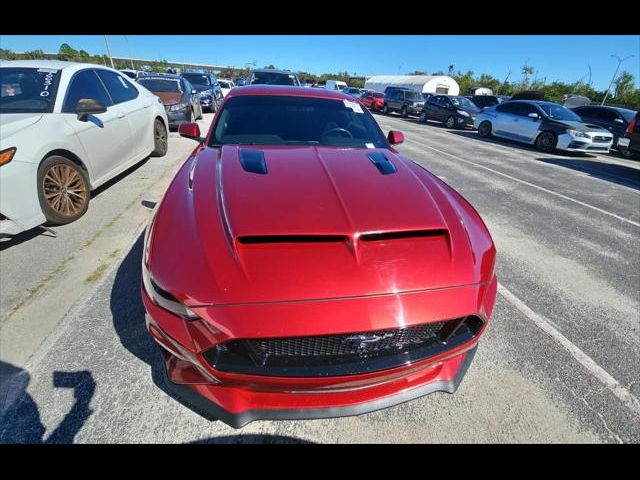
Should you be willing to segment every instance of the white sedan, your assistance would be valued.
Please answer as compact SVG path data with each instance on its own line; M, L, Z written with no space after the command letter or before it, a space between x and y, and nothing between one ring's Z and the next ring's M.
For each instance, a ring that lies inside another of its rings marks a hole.
M128 168L151 155L164 156L168 148L167 115L158 97L115 70L97 65L55 61L25 61L0 61L0 235L13 235L45 223L57 225L73 222L87 211L91 191Z
M232 81L226 80L218 80L218 82L220 86L223 97L224 99L228 93L231 89L235 87L235 85Z

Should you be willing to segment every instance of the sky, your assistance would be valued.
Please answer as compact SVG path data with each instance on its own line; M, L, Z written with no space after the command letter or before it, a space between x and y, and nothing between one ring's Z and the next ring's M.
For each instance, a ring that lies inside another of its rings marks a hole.
M155 60L164 59L176 62L189 62L242 67L255 61L258 68L271 64L277 67L317 74L344 71L360 76L406 73L420 70L430 73L447 70L452 63L456 71L471 69L477 74L488 73L502 80L511 72L509 80L522 79L521 68L525 64L535 67L539 78L546 78L546 82L588 80L590 65L594 89L606 89L619 62L610 55L616 54L622 58L635 55L623 63L621 69L631 72L640 87L640 36L580 36L576 35L558 36L545 35L417 36L322 35L316 36L276 35L270 36L224 36L107 35L112 55ZM106 54L104 35L61 35L37 36L1 35L0 47L18 52L41 49L48 53L57 51L61 43L67 43L76 49L83 49L92 54Z

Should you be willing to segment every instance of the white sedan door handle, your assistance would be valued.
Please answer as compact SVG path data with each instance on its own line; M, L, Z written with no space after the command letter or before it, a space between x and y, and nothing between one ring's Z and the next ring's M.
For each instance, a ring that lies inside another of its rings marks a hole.
M122 118L126 115L121 111L120 110L117 114L117 118Z

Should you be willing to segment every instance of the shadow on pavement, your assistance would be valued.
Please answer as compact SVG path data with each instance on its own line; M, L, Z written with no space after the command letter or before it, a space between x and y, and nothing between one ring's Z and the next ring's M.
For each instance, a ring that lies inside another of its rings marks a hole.
M130 352L151 367L151 372L153 383L165 393L183 405L207 419L213 421L217 420L185 402L174 393L165 380L164 361L161 352L146 329L145 320L145 311L140 294L142 254L143 249L144 233L142 233L136 241L133 247L122 261L116 273L110 299L110 305L114 327L122 345Z
M537 158L538 161L551 164L556 165L586 173L593 177L596 177L614 183L638 190L640 190L640 170L619 164L610 163L606 163L599 160L594 161L578 159L550 158Z
M19 443L44 444L73 443L76 435L93 412L89 406L95 391L95 382L89 371L67 372L53 371L53 385L57 388L66 388L73 389L75 402L73 406L53 432L45 439L45 428L41 421L38 405L26 391L28 385L30 381L30 376L25 370L5 362L0 361L0 424L0 443L9 444ZM13 403L7 407L8 401Z
M58 238L49 232L38 227L22 232L16 235L4 237L0 237L0 252L34 238L40 236L45 236L54 240Z
M188 443L195 444L251 444L255 443L264 444L315 444L315 442L300 439L288 436L264 434L248 434L246 435L233 435L214 437L207 439L194 441Z

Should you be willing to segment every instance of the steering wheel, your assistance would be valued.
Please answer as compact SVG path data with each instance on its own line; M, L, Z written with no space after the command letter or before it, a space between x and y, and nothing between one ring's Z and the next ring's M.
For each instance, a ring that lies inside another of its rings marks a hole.
M335 127L323 133L322 137L325 137L330 135L330 133L335 132L342 132L346 133L349 138L353 138L353 134L348 130L344 128L339 127Z

